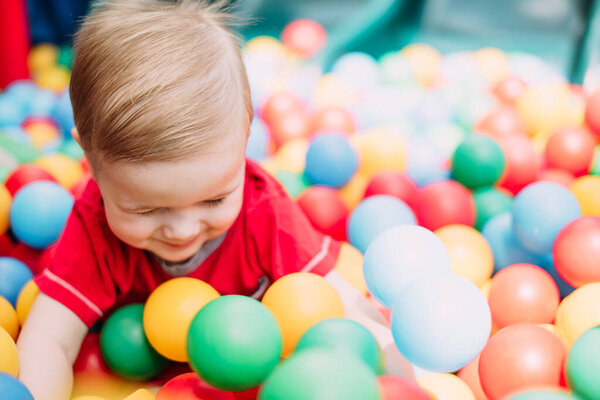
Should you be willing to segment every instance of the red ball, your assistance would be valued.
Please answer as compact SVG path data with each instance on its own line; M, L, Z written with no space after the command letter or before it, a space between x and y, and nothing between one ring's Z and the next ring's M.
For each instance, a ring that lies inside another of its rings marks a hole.
M284 45L295 53L304 58L308 58L317 53L325 44L327 37L326 31L320 24L313 20L307 19L298 19L288 24L282 31L281 38Z
M474 130L479 133L486 134L496 139L499 139L507 135L517 134L526 135L526 128L519 114L511 107L502 106L494 109L474 125Z
M230 392L223 391L215 388L204 382L197 374L190 372L178 376L168 381L157 393L155 400L235 400L234 395Z
M493 90L494 95L502 102L509 105L514 105L516 101L521 95L525 89L527 85L524 81L518 78L514 77L509 77L496 84Z
M46 180L56 182L56 179L48 172L33 164L24 164L15 169L7 178L5 182L6 187L13 197L20 188L32 182L40 180Z
M567 351L566 347L560 338L544 328L534 324L522 323L508 326L492 336L480 354L479 369L479 376L482 387L489 400L495 400L500 399L511 392L531 386L560 386Z
M377 377L382 396L382 400L395 400L399 399L422 400L432 400L432 397L416 383L408 379L397 376L389 375L386 375Z
M91 174L87 173L85 173L81 178L70 190L71 193L75 199L79 198L81 197L91 178Z
M557 169L549 168L551 169L546 169L542 170L539 174L538 181L549 181L557 183L562 185L568 188L572 182L575 178L573 174L565 170Z
M596 140L586 129L582 128L573 127L559 130L550 137L546 145L545 154L548 167L562 169L572 173L576 176L580 176L587 173L595 153Z
M587 100L586 104L585 117L585 122L590 131L596 135L600 137L600 90L596 90Z
M588 283L600 281L600 270L598 263L600 259L600 217L596 216L588 216L578 218L567 225L561 230L555 240L553 248L553 258L556 269L559 274L566 282L575 287L579 287Z
M412 208L415 204L418 189L416 183L410 178L406 174L392 171L385 171L375 175L369 182L365 192L365 198L374 195L388 195L396 197L402 200Z
M537 179L542 163L541 158L530 139L526 136L514 134L503 137L498 142L504 153L506 164L505 171L499 181L499 185L505 188L514 194L518 193L522 188L533 182Z
M304 191L297 199L297 203L307 216L315 228L337 240L346 241L346 227L349 211L347 207L341 198L339 192L334 189L323 186L311 186Z
M99 341L99 333L88 333L83 341L78 355L73 365L73 372L76 373L97 374L102 375L107 374L112 375L112 372L104 360L102 356Z
M259 110L259 117L269 126L273 121L278 119L282 116L294 112L305 111L305 106L299 99L290 93L286 92L278 92L269 97Z
M296 111L284 114L277 118L272 118L271 121L267 125L275 146L279 147L285 142L293 139L307 137L309 133L309 122L308 115L303 111Z
M560 299L559 291L553 278L544 269L532 264L523 263L510 265L496 273L492 279L488 301L494 324L500 329L512 324L526 322L539 324L552 323L559 305Z
M432 231L449 224L461 224L473 227L475 219L475 206L473 197L470 191L458 182L451 180L445 180L426 185L418 191L414 210L415 210L419 224Z
M321 131L330 131L349 134L355 133L356 128L356 124L352 115L343 108L331 106L332 107L326 107L316 112L311 119L310 126L310 130L311 134Z

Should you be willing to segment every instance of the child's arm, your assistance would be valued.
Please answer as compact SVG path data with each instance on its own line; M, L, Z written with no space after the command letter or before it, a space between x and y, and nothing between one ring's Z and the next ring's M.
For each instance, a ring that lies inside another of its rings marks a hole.
M73 380L72 367L88 329L78 316L59 302L45 295L40 293L34 303L19 336L17 344L20 362L19 378L27 387L36 400L70 400Z

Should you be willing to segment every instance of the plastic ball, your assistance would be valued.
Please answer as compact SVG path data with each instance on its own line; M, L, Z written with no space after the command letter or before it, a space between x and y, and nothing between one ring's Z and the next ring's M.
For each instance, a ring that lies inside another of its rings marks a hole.
M575 196L582 210L582 215L587 216L600 216L600 176L586 175L588 176L583 176L576 179L570 184L569 189Z
M24 129L29 135L29 137L34 148L39 149L43 149L47 146L58 141L62 137L55 123L49 118L28 118L22 125Z
M441 374L429 374L418 379L418 384L429 393L431 393L436 399L443 400L475 400L475 397L468 385L455 375L447 373Z
M331 188L323 186L313 186L308 188L297 198L297 202L300 207L305 213L313 225L320 231L338 240L342 241L346 240L346 226L349 212L346 206L340 197L339 192Z
M309 134L309 116L303 111L294 111L273 119L268 124L268 126L275 146L279 146L290 140L307 137Z
M275 171L274 175L278 181L282 184L287 193L293 198L296 198L310 186L310 183L306 179L302 173L296 173L288 171L283 170L279 171Z
M12 196L16 194L18 190L30 183L41 180L56 182L56 180L49 172L34 164L24 164L15 169L7 178L5 182L6 187Z
M472 227L456 225L447 225L438 229L434 232L441 240L448 252L450 258L451 272L461 276L467 279L479 287L485 283L490 277L494 269L494 261L492 251L484 236Z
M379 82L379 69L376 61L371 55L361 52L348 52L336 59L331 68L332 73L346 86L359 91L363 91L373 86Z
M367 295L368 291L366 285L363 273L363 254L347 242L342 242L337 261L334 268L342 277L356 288L362 295Z
M479 377L478 369L479 365L479 354L475 359L470 362L464 367L457 372L457 376L466 383L471 390L476 400L488 400L482 389Z
M259 400L276 400L280 399L295 400L313 399L318 400L333 399L356 400L380 400L380 393L376 376L369 367L357 358L345 352L333 349L314 348L305 350L282 362L273 372L262 388L259 395Z
M22 288L29 280L33 278L33 275L28 266L19 260L11 257L0 257L0 295L7 299L14 308L16 306L17 298Z
M411 137L408 142L407 162L406 173L419 186L423 186L427 184L448 178L449 172L447 166L447 160L442 150L438 145L434 138L423 135Z
M380 234L389 228L398 225L413 225L417 222L413 211L402 201L394 197L385 195L375 195L367 198L360 203L352 212L348 221L347 229L349 242L360 251L364 253L372 241Z
M429 87L433 85L438 71L441 55L434 47L426 44L417 43L405 46L400 52L408 61L411 66L417 80L423 87Z
M100 346L100 334L96 332L90 332L85 337L83 341L77 357L73 365L73 370L74 374L85 374L91 376L104 376L111 373L111 370L104 360Z
M303 334L296 347L295 354L313 348L332 348L347 352L357 357L373 370L374 374L381 375L384 371L384 364L383 355L378 343L371 332L362 325L354 321L343 318L334 318L321 321L314 325Z
M188 331L192 320L198 312L202 308L209 302L219 297L219 293L211 286L205 282L198 279L186 277L179 277L167 281L158 286L149 296L144 307L143 322L145 334L153 348L164 357L179 362L188 362L186 346Z
M568 355L566 365L567 379L570 387L578 395L586 399L591 399L600 398L600 384L597 378L597 373L600 369L600 327L595 327L582 334L575 342L571 348Z
M263 297L262 304L273 313L281 331L283 343L282 356L287 357L293 352L302 335L316 323L329 318L344 318L344 309L342 301L336 289L321 276L310 273L292 273L279 278L268 288ZM305 295L310 292L310 296Z
M460 144L456 149L452 159L452 170L451 177L469 188L475 188L493 185L501 176L505 167L505 162L504 155L499 145L492 139L483 135L471 135Z
M535 324L522 323L509 326L492 336L480 355L479 368L479 374L482 388L490 400L500 399L513 391L533 386L541 386L545 385L558 387L560 383L566 354L566 347L558 336ZM503 371L500 375L499 371Z
M259 385L266 379L278 363L282 348L282 338L276 319L266 307L255 299L238 295L227 295L213 300L201 309L191 322L187 342L187 351L191 366L198 375L209 384L222 390L235 391L243 391Z
M596 282L600 281L600 272L597 267L597 261L600 257L600 217L582 217L573 221L564 227L558 235L555 241L553 249L553 256L555 265L558 272L571 286L578 287L588 283Z
M123 399L124 400L155 400L155 395L147 389L141 388L142 389L138 389L134 392L128 396Z
M514 76L510 76L497 83L492 89L495 96L503 103L510 106L514 105L525 89L527 85L524 81Z
M417 186L413 180L403 173L388 171L383 171L373 176L366 187L365 194L365 198L376 195L387 195L396 197L403 201L408 205L412 207L416 199L417 191Z
M440 239L427 229L414 225L399 225L386 230L375 238L369 246L365 254L364 263L364 274L366 284L374 298L387 307L391 308L400 294L411 284L420 279L429 278L450 272L451 268L448 252ZM419 253L419 257L414 256Z
M309 142L303 138L295 138L287 141L280 146L274 156L275 161L277 164L279 169L293 172L301 174L305 170L306 162L306 155L309 148ZM304 178L308 183L308 179L305 176Z
M542 162L540 154L535 148L531 140L522 135L510 135L499 139L499 144L504 154L506 162L506 167L504 173L498 182L500 186L515 194L527 185L537 180L541 168Z
M325 44L327 36L325 29L316 21L308 19L299 19L291 22L285 26L281 34L281 38L284 45L293 52L304 58L309 58L319 51Z
M28 64L29 68L33 71L39 71L51 67L56 64L57 59L59 50L57 46L53 44L49 43L43 43L37 45L33 47L29 53L28 58Z
M557 389L550 388L546 389L527 389L520 391L516 394L511 394L502 400L576 400L579 398L574 396L563 390Z
M0 393L2 393L3 398L9 400L35 400L31 394L27 388L15 377L9 374L0 371Z
M415 382L400 376L388 375L378 377L378 381L382 394L382 400L410 399L413 400L431 400L432 398L428 393Z
M472 55L479 72L485 77L490 84L495 84L501 81L507 77L509 71L508 58L505 52L496 48L488 47L479 49L473 52Z
M190 372L176 376L163 385L158 392L154 400L236 400L232 393L217 389L209 385L205 382L194 372Z
M336 188L344 186L352 177L356 171L358 164L358 158L356 153L346 138L338 134L323 133L317 136L310 143L306 156L306 167L304 172L308 180L314 184L319 184Z
M17 238L33 248L42 249L57 240L62 231L73 206L74 200L71 194L57 183L44 181L30 183L19 191L14 197L10 213L10 219L12 230Z
M65 90L68 86L70 78L70 70L65 67L61 66L54 66L49 68L46 68L38 72L35 76L35 81L40 88L51 90L55 92L59 93Z
M517 100L516 107L518 112L526 126L528 132L531 136L540 135L546 137L557 130L566 126L570 125L569 115L570 103L570 93L567 85L554 83L552 84L538 84L534 86L527 86Z
M563 169L572 173L577 177L586 173L594 155L596 143L595 139L585 128L564 128L551 135L546 145L545 152L548 167L553 168Z
M0 296L0 327L4 328L15 341L19 331L19 327L18 317L16 311L9 301L4 298L5 297Z
M8 374L17 377L19 370L19 358L16 345L13 339L6 330L0 327L0 354L2 354L2 357L0 357L0 372Z
M445 180L429 184L419 190L417 197L416 204L414 208L419 224L431 230L435 230L443 226L451 224L461 224L469 226L473 226L475 221L475 206L472 193L458 182L451 180Z
M100 337L100 344L103 357L110 369L118 375L127 379L136 380L144 380L155 376L167 367L168 361L152 348L145 335L143 325L143 318L144 306L140 304L132 304L121 308L110 315L103 326Z
M506 136L515 134L522 135L526 134L525 126L519 115L517 113L513 108L505 106L500 106L492 110L475 124L474 131L478 133L488 135L493 138L498 140Z
M311 133L316 133L322 131L327 131L340 133L353 134L356 130L356 123L350 113L341 107L329 106L331 107L324 107L316 112L312 117L310 123L310 129Z
M567 171L558 169L554 169L550 168L551 169L544 169L540 172L538 177L538 181L548 181L557 183L563 186L568 188L574 180L575 178L573 174Z
M247 157L255 161L260 161L268 156L269 146L269 135L264 125L258 118L254 118L251 123L249 136L247 141L245 153Z
M538 182L527 186L515 197L512 207L513 227L515 235L521 244L529 250L537 254L547 254L551 252L555 238L564 226L581 215L581 210L576 198L569 190L558 184L550 182Z
M352 139L355 144L358 151L360 161L359 166L359 173L368 179L381 172L386 171L403 172L406 164L406 152L403 138L399 135L384 129L378 129L362 134L357 134Z
M481 231L487 222L492 218L497 215L510 210L512 205L512 197L504 191L491 187L478 189L473 192L473 196L476 210L476 215L475 228Z
M596 90L593 94L589 96L586 103L585 116L585 121L586 125L590 130L593 133L598 136L600 136L600 90Z
M550 274L557 286L558 287L561 299L563 299L575 290L575 288L567 283L560 275L557 271L554 263L552 255L547 255L542 257L539 264L537 264Z
M468 280L451 273L416 281L401 292L392 308L391 329L397 347L407 360L419 367L433 372L450 372L458 370L474 359L485 346L491 330L491 317L487 301L479 289Z
M541 268L532 264L515 264L501 270L492 278L490 291L488 300L494 324L499 329L512 324L526 322L539 324L552 323L559 305L560 299L558 288L551 276Z
M69 189L75 185L83 175L84 171L79 162L61 153L56 153L54 154L40 157L36 162L36 164L56 178L56 179L61 185L67 189Z
M600 324L600 310L597 305L600 304L600 282L595 282L584 285L578 288L562 300L556 313L555 324L560 331L564 333L564 337L571 343L575 342L585 331Z
M10 208L12 201L12 196L4 184L0 184L0 235L5 233L9 226L9 222Z
M368 182L367 178L357 172L346 185L339 189L340 195L349 210L354 210L357 205L364 199L365 192Z

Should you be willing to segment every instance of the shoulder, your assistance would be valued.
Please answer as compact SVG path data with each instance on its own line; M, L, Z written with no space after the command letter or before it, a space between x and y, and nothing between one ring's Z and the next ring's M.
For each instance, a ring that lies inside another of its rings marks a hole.
M247 159L246 165L245 196L245 204L246 212L251 215L259 215L272 213L275 211L283 211L291 207L295 207L296 205L293 199L291 199L283 187L278 181L255 162L251 160Z

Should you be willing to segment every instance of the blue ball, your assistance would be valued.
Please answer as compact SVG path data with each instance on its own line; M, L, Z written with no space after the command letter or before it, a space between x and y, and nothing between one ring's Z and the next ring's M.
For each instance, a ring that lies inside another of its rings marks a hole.
M0 296L6 298L15 308L16 304L17 298L23 286L34 276L26 264L12 257L0 257Z
M9 127L18 127L23 121L27 115L24 109L17 104L11 101L9 97L5 95L0 95L0 128Z
M452 273L448 273L427 279L421 279L406 288L398 297L392 309L391 328L396 346L408 361L425 370L436 372L451 372L460 369L476 357L486 345L491 329L491 314L486 298L476 286L465 278Z
M55 93L49 90L43 89L38 89L38 90L33 97L29 99L28 107L29 109L29 114L33 116L48 117L52 117L53 114L57 105L57 101L58 99Z
M251 125L245 153L247 157L255 161L259 161L265 158L268 154L269 138L266 127L263 124L258 118L254 118Z
M15 236L29 246L39 249L44 249L50 244L57 240L64 227L74 202L72 195L65 189L57 183L48 181L38 181L29 184L20 189L14 197L10 212L10 223Z
M352 245L363 253L365 253L368 247L375 238L386 230L397 225L403 225L407 224L412 225L416 225L416 218L413 212L409 206L401 200L395 197L386 195L376 195L367 198L357 205L349 217L347 229L348 239Z
M27 388L16 378L4 372L0 372L0 392L2 400L35 400L31 394Z
M68 90L65 90L62 94L58 96L55 107L53 111L53 118L58 124L65 138L71 138L71 131L75 126L72 107Z
M575 290L575 288L569 284L559 275L557 271L554 263L552 254L548 254L550 255L543 256L539 266L549 273L554 280L558 288L561 299L563 299Z
M352 147L347 139L341 135L332 133L326 133L316 136L310 143L306 156L306 164L304 173L307 179L313 184L317 184L337 188L344 186L353 177L358 165L358 156L356 152Z
M404 289L417 280L451 272L450 258L447 250L440 238L428 229L415 225L401 225L390 228L376 237L369 246L364 257L364 266L363 270L366 284L369 291L379 302L389 308L393 306L398 297Z
M494 273L510 265L518 263L528 263L540 266L542 260L541 256L533 253L522 246L515 236L512 227L512 215L510 210L496 215L486 222L482 230L482 234L490 245L493 254L494 262Z
M411 138L408 143L407 162L406 172L410 178L414 180L417 186L421 187L437 181L448 179L449 175L449 171L444 165L446 160L442 151L434 139L426 135L420 135Z
M581 208L575 196L565 187L554 182L540 181L529 185L519 192L512 203L513 228L517 238L524 247L537 254L549 254L552 250L555 238L565 225L581 216Z

